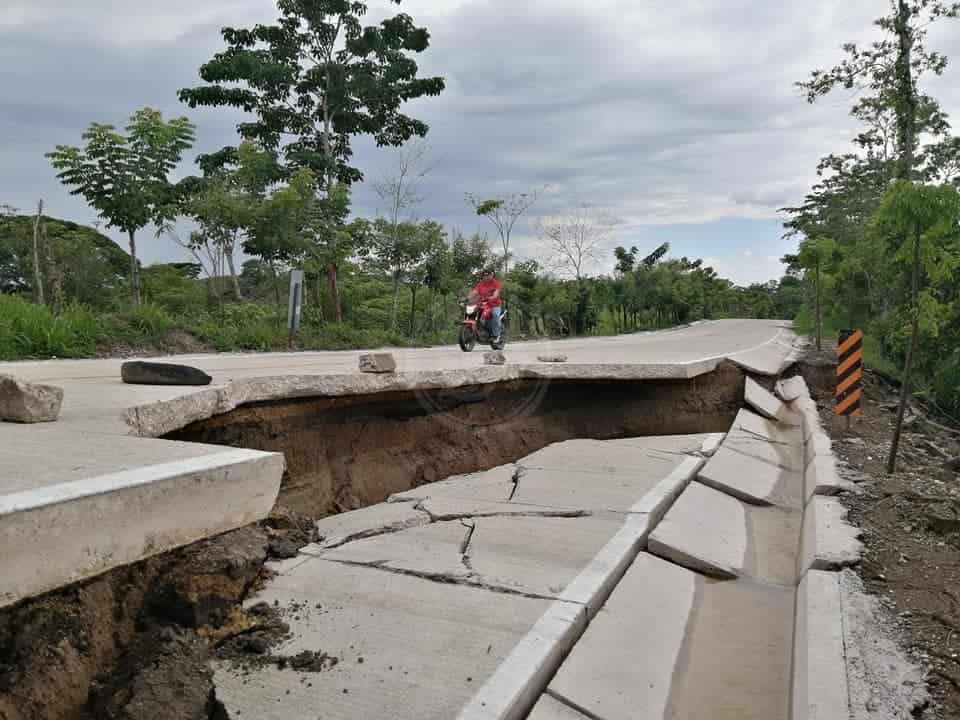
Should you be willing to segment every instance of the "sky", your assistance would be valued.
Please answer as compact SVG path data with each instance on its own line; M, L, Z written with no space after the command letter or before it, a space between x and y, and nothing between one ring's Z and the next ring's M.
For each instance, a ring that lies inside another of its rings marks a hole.
M668 241L674 256L702 257L722 275L742 284L778 278L784 270L778 259L797 243L783 238L781 207L798 203L813 182L819 157L847 149L855 128L847 114L853 97L841 92L811 107L793 85L815 68L829 66L842 58L841 44L873 38L872 19L886 11L887 0L806 0L794 4L757 0L405 0L399 7L431 32L431 48L417 58L424 75L443 75L448 87L441 96L408 103L405 111L429 123L430 173L425 177L417 213L468 233L494 230L464 202L467 191L482 196L543 189L541 198L517 229L513 250L518 257L549 257L535 230L535 220L584 203L617 220L616 230L593 263L592 272L609 272L615 245L637 246L643 254ZM2 0L0 7L0 202L28 211L43 197L49 215L92 224L96 213L59 183L44 154L58 144L77 144L90 121L122 124L135 109L150 105L169 115L187 115L197 124L197 144L178 172L190 175L194 156L236 143L236 112L188 108L177 101L177 89L199 85L198 67L224 46L219 31L224 26L245 27L277 17L273 0L83 0ZM373 217L380 209L369 182L391 172L397 152L357 140L355 162L368 181L354 189L354 212ZM140 237L141 258L148 263L183 259L183 251L167 238ZM950 113L960 106L960 85L949 68L946 77L928 85ZM956 56L960 53L960 26L934 28L929 45ZM397 7L382 0L370 1L372 22Z

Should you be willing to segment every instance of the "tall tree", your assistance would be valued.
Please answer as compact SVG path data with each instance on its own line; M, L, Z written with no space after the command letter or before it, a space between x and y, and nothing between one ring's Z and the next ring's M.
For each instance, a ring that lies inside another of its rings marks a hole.
M373 182L373 189L385 207L387 222L378 224L378 246L380 253L399 258L407 254L405 246L409 246L409 229L404 228L400 220L410 220L414 208L421 203L420 186L429 169L427 162L428 149L426 145L416 142L398 150L395 167ZM396 329L398 309L398 298L400 274L393 272L393 293L389 323L390 330ZM395 247L392 251L384 247L384 243L392 243Z
M574 278L579 283L584 276L586 263L599 257L600 248L608 243L615 227L615 220L586 205L580 205L570 213L538 219L536 229L556 267Z
M537 201L540 191L535 190L527 193L517 193L502 195L488 199L481 199L470 193L465 194L467 201L475 210L477 215L488 218L496 229L500 237L503 250L502 262L504 275L509 271L510 246L513 231L517 222Z
M908 311L910 327L910 337L902 376L900 405L887 465L888 474L895 471L903 418L911 385L911 376L924 310L937 302L936 298L925 290L928 278L951 277L958 265L957 249L960 243L960 194L954 187L923 185L900 180L888 192L876 217L875 228L880 237L900 244L895 249L897 261L905 268L909 268L910 280Z
M192 106L233 107L255 114L255 119L238 125L241 136L281 153L289 171L304 167L313 171L318 190L329 195L339 183L347 186L362 179L362 173L351 165L353 136L371 135L379 146L399 146L414 136L426 136L428 125L399 111L404 102L424 96L436 96L445 88L442 77L420 78L413 55L427 50L430 34L402 12L374 26L364 26L361 21L367 10L367 3L354 0L278 0L279 18L275 24L244 29L226 28L221 32L228 47L200 68L200 77L207 85L179 91L180 99ZM336 243L343 235L334 232L325 238L334 245L327 249L328 274L337 322L343 320L336 272L343 253ZM226 148L206 161L229 158L234 150Z
M71 194L82 195L106 222L107 226L116 228L127 234L129 241L131 269L131 295L134 305L140 305L141 295L139 264L137 258L136 233L151 223L162 227L178 213L179 190L169 179L169 175L179 163L184 152L192 146L194 139L194 125L184 116L165 122L160 111L144 108L133 114L124 134L117 132L113 125L93 123L83 135L84 147L60 145L47 156L59 171L58 178L66 185L72 187Z
M823 318L822 303L823 277L825 265L831 260L836 250L836 243L830 238L809 238L801 243L797 261L798 265L803 269L813 273L815 296L815 317L817 350L822 352L822 322Z

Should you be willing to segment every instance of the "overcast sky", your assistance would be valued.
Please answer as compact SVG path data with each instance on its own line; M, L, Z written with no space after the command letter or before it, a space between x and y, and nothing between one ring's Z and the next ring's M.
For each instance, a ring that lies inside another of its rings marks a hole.
M851 97L839 94L816 106L807 105L792 85L813 69L839 60L842 42L872 37L870 20L886 11L887 0L807 0L787 3L751 0L407 0L400 7L432 32L432 47L418 58L424 73L446 77L446 93L408 105L408 111L429 123L433 163L419 214L468 232L487 229L463 201L465 191L485 195L549 186L530 219L574 203L594 204L622 221L597 270L609 270L613 245L636 246L645 252L668 240L673 254L703 257L725 275L742 284L780 276L779 257L793 245L783 239L777 207L798 202L814 178L818 157L847 148L853 128L847 116ZM190 110L176 101L177 89L198 84L197 67L223 46L218 29L274 20L276 7L271 0L0 0L0 201L26 210L44 197L50 214L90 224L96 214L60 186L43 154L59 143L75 143L91 120L122 125L133 110L148 104L170 114L188 114L199 127L194 155L234 143L237 116L225 111ZM395 162L390 152L359 142L355 161L371 180ZM149 263L182 257L170 240L143 237L142 258ZM933 88L949 112L960 107L956 68ZM957 57L960 24L936 30L930 44ZM530 223L524 223L515 242L518 256L541 254ZM363 215L378 211L369 188L358 187L354 210ZM372 13L382 12L388 3L372 0Z

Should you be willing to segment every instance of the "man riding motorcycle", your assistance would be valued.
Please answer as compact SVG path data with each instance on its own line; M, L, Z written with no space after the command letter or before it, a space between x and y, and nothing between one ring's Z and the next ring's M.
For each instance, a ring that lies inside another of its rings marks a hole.
M481 275L481 279L473 289L480 301L487 304L491 311L490 327L494 345L500 344L502 329L501 317L502 313L502 304L501 300L502 286L496 278L493 269L485 269Z

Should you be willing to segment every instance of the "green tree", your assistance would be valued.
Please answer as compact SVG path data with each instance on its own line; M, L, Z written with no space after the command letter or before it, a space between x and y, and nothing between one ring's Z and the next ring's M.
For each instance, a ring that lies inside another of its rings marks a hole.
M132 116L124 134L117 132L113 125L93 123L83 135L84 147L60 145L47 156L58 171L58 178L66 185L72 187L71 193L83 196L107 223L127 234L129 241L131 269L131 294L134 305L139 305L141 300L140 278L135 234L151 223L160 226L167 224L178 213L179 190L168 178L181 159L183 152L193 146L194 126L185 116L165 121L159 111L144 107Z
M925 185L899 180L885 197L876 216L874 229L881 238L907 239L896 248L896 258L899 264L908 270L910 278L909 303L910 338L902 377L900 403L887 468L888 474L895 471L903 418L910 391L912 369L924 313L935 314L936 299L925 287L927 280L950 276L958 266L957 247L960 218L960 195L955 187Z
M814 283L817 351L822 351L822 322L823 318L822 305L823 275L826 267L832 260L837 248L836 243L830 238L815 238L806 240L801 243L797 261L800 268L812 272Z
M399 111L403 103L420 97L438 95L445 87L440 77L420 78L412 55L427 50L430 34L402 12L374 26L361 25L368 4L354 0L278 0L278 22L246 29L226 28L221 32L228 47L199 68L203 86L179 91L180 99L192 106L232 107L256 114L254 120L239 125L240 136L282 153L287 169L307 168L312 170L319 191L330 194L339 183L347 186L362 179L362 173L350 164L353 136L371 135L379 146L399 146L414 136L426 136L428 125ZM333 246L327 251L328 271L336 321L342 321L336 266L344 253ZM230 157L234 151L229 147L204 161L212 164ZM340 232L327 235L327 241L337 242Z

